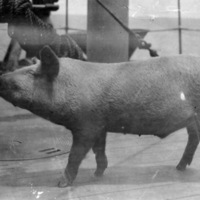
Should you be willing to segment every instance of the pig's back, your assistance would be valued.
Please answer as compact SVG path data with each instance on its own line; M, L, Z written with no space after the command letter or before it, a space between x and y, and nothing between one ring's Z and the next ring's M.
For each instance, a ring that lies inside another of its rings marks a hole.
M77 73L80 80L79 87L80 94L79 96L81 105L84 111L81 113L85 118L95 119L94 121L102 120L106 125L108 131L123 132L127 132L139 134L154 134L163 137L177 128L181 128L188 119L193 114L193 104L194 102L190 95L199 83L199 70L200 59L195 57L185 56L178 56L176 57L167 57L123 63L107 64L91 63L76 61L75 67L78 66ZM169 124L174 124L174 126L169 126Z
M200 99L200 78L200 59L195 57L181 56L177 57L152 59L147 61L135 61L132 63L125 63L115 67L113 75L108 81L108 83L105 87L106 92L102 96L103 99L109 106L105 117L110 131L115 127L113 131L117 131L119 127L120 131L145 134L154 134L163 137L170 132L183 127L194 112L194 106L197 110Z

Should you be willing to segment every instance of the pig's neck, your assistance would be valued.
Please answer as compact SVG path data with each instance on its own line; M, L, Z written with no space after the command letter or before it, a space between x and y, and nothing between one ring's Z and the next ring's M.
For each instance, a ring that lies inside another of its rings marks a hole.
M60 106L54 105L54 107L46 105L37 105L33 103L32 105L30 102L29 106L27 103L27 107L26 109L30 111L34 114L47 120L59 125L65 126L67 128L71 130L73 129L75 124L75 120L73 115L70 109L65 106Z
M78 86L73 77L71 77L69 72L65 74L63 73L65 77L55 81L53 85L45 87L40 90L38 90L34 91L32 95L33 95L29 102L25 103L24 103L18 107L20 107L24 108L41 117L56 124L65 126L67 128L71 130L75 124L75 118L76 118L75 114L79 107L80 101L79 103L80 98L77 94Z

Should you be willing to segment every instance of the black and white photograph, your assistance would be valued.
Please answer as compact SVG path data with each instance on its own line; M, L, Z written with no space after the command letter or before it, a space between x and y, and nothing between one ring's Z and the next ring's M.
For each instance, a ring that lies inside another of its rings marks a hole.
M200 200L200 37L200 0L55 0L0 0L0 200L189 200Z

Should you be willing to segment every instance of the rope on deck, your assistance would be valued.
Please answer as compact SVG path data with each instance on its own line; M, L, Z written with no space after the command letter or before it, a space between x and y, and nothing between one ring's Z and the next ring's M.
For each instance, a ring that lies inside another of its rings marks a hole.
M151 44L146 42L146 41L141 38L139 34L135 33L126 26L119 18L119 17L115 16L117 15L115 14L103 3L99 0L96 0L102 7L103 8L111 15L114 20L118 22L121 27L128 33L131 39L131 41L132 41L136 42L137 46L141 49L145 49L149 51L151 57L157 57L158 55L156 51L152 49L151 48Z

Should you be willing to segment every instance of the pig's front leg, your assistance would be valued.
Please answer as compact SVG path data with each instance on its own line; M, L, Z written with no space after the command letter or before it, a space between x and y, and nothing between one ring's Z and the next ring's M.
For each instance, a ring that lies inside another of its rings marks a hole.
M198 118L196 114L193 118L193 122L187 127L188 137L188 142L183 155L179 163L176 168L182 171L186 169L186 166L191 164L193 157L199 143L200 135L199 119Z
M62 188L64 187L71 186L73 182L77 175L79 167L82 161L88 152L92 147L93 146L95 141L94 138L90 138L91 133L88 133L89 136L86 135L81 133L75 133L77 134L73 134L73 142L69 157L67 167L66 166L64 177L63 176L58 184L58 186Z
M98 177L102 176L104 172L107 167L108 164L107 159L105 152L106 138L106 131L103 131L101 135L96 141L92 149L95 154L95 155L97 166L96 170L94 174Z

